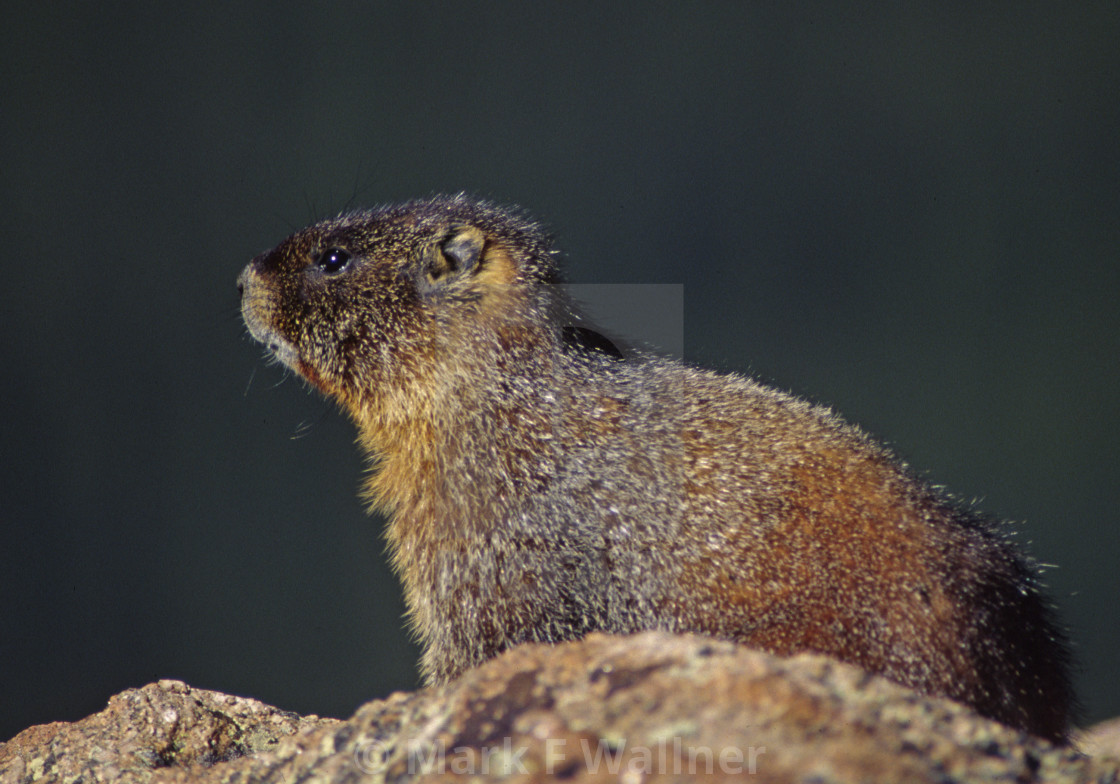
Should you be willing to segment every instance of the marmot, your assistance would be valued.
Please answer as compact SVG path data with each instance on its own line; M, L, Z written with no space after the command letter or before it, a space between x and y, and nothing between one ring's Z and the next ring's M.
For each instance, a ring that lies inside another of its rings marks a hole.
M831 411L746 379L639 353L624 356L586 330L559 291L551 238L521 212L458 195L345 214L298 232L248 265L238 280L245 322L257 341L349 412L373 461L367 491L373 506L387 514L391 559L403 582L410 621L423 646L422 670L427 682L438 685L517 643L566 641L596 630L623 634L648 629L703 633L781 654L811 651L827 654L926 693L960 700L987 716L1058 742L1066 738L1072 699L1066 644L1031 564L993 524L914 477L887 449Z

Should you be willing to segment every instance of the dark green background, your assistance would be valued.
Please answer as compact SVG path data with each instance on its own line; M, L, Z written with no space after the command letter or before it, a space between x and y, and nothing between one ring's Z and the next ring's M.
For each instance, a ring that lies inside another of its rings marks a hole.
M0 567L0 738L34 722L75 719L101 708L113 692L164 677L258 698L290 710L342 716L367 699L415 686L415 653L402 629L400 591L383 558L379 521L366 517L356 496L363 465L348 423L299 381L266 364L240 324L234 279L246 261L304 223L346 207L460 189L530 207L559 233L573 282L683 283L686 351L690 360L751 373L835 407L887 440L933 481L1015 522L1040 561L1078 647L1080 688L1090 720L1120 713L1118 387L1120 368L1120 5L1109 3L910 4L853 12L828 4L272 4L177 8L153 4L5 3L0 18L3 284L0 341L3 394Z

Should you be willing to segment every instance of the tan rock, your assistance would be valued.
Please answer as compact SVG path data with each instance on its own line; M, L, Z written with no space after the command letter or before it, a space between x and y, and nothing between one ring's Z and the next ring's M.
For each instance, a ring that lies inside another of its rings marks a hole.
M367 703L347 722L295 716L253 701L199 690L169 680L116 696L104 712L72 724L53 724L29 729L0 748L0 782L98 780L147 782L292 781L309 782L439 780L470 774L511 781L677 781L705 779L769 782L1120 781L1120 760L1094 760L979 717L954 702L924 698L890 682L820 656L802 655L786 659L703 638L653 632L629 637L593 635L580 642L519 647L442 687Z
M1077 746L1085 753L1094 757L1111 757L1120 759L1120 718L1115 718L1097 724L1077 734L1074 740Z
M74 723L55 723L31 727L0 746L0 784L29 781L97 781L148 782L158 770L172 768L191 770L206 769L217 770L216 763L262 752L276 745L279 738L319 727L339 724L338 720L299 716L253 700L194 688L176 680L165 680L113 696L105 710Z

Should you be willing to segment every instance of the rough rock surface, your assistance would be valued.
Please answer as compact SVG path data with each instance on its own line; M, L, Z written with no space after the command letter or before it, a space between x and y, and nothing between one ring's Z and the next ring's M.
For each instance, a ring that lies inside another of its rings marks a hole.
M1075 738L1076 745L1085 753L1093 757L1102 756L1114 757L1120 759L1120 718L1115 718L1090 727Z
M1091 759L980 718L954 702L925 698L847 665L809 654L783 659L704 638L648 633L627 638L600 635L558 646L521 646L446 686L367 703L347 722L295 716L250 700L195 689L171 680L116 695L105 711L75 723L35 726L0 746L0 784L30 781L217 782L321 782L438 780L472 774L513 781L577 780L672 781L706 778L768 782L1120 781L1120 759Z
M29 781L150 781L156 771L171 768L218 771L220 762L255 754L276 746L281 737L341 723L336 720L285 712L254 700L194 688L179 681L165 680L137 689L128 690L111 698L105 710L74 723L54 723L30 727L0 746L0 784Z

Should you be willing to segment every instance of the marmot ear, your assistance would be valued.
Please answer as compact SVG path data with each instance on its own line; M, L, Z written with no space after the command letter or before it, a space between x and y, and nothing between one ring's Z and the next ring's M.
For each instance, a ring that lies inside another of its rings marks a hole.
M499 243L488 242L486 234L479 228L469 225L453 228L441 242L427 250L428 255L422 287L430 293L455 283L469 280L472 287L480 286L486 288L513 282L517 274L516 264L510 254Z
M444 257L452 271L466 273L474 270L478 265L481 259L485 242L485 235L479 228L469 226L458 230L442 244L441 249Z
M454 229L439 245L431 249L427 271L429 280L433 283L469 275L476 271L481 262L485 243L485 234L473 225Z

